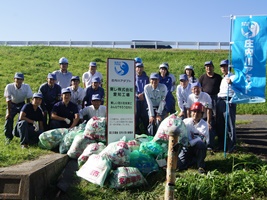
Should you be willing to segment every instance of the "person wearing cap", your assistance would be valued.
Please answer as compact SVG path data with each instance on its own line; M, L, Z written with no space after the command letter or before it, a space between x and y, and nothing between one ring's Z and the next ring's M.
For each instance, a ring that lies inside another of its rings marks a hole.
M230 67L228 72L229 62L228 60L222 60L220 63L220 67L223 77L223 78L220 85L220 90L218 94L216 119L217 123L216 128L216 132L218 136L218 150L223 150L224 142L225 127L226 107L228 104L228 127L227 136L228 152L232 152L235 148L236 142L236 132L235 128L236 114L236 104L234 103L227 102L227 97L228 95L228 100L229 102L234 94L234 92L231 86L234 79L234 75L230 72L231 68Z
M103 88L101 87L100 86L100 78L98 77L94 77L92 80L92 85L85 89L85 95L83 99L83 107L89 106L93 104L91 104L92 96L92 95L97 94L99 94L101 98L101 105L105 104L104 103L104 99L105 93Z
M71 93L70 89L66 88L63 88L61 92L62 96L62 100L54 105L51 114L51 118L50 127L51 129L60 128L71 128L75 127L78 123L79 121L79 117L78 106L72 102L70 101L71 97Z
M189 146L187 147L182 147L181 152L179 153L177 166L179 171L184 170L193 165L196 164L198 169L198 172L202 174L205 173L205 161L204 161L206 157L207 145L209 142L209 130L207 122L203 120L203 114L205 109L203 105L199 102L195 102L190 106L191 117L187 118L186 117L183 121L186 126L188 134Z
M24 74L19 72L16 72L14 76L14 83L7 84L4 91L4 96L6 99L7 106L5 120L4 131L6 139L5 144L9 144L10 142L13 138L13 133L12 135L13 129L14 117L18 114L25 103L25 99L28 103L32 97L32 92L31 87L27 84L23 83L24 79Z
M171 92L175 91L176 87L176 80L175 75L169 72L169 77L171 77L172 81L172 85ZM169 70L169 66L168 62L166 62L162 63L168 66L168 68Z
M71 82L72 73L67 70L68 68L68 59L64 57L60 58L59 61L60 69L53 72L55 75L56 73L56 79L57 77L56 83L62 88L66 88L70 86Z
M198 80L195 76L194 70L193 66L189 65L185 66L184 70L184 74L186 74L188 78L190 84L191 83L198 82Z
M43 95L40 93L34 93L32 97L32 101L31 102L24 105L20 111L19 120L16 125L14 131L14 135L18 137L20 137L20 143L22 148L26 148L29 146L27 145L36 144L39 142L39 135L44 131L43 122L43 115L42 110L40 106L42 102Z
M140 134L143 132L140 130L140 126L142 123L143 127L147 127L149 123L148 113L147 112L147 108L148 108L144 93L144 88L146 84L149 84L149 78L144 70L144 65L141 61L141 63L137 63L137 61L135 65L136 75L135 81L136 95L136 104L135 123L135 132L136 134ZM146 128L145 130L145 134L148 134Z
M191 84L189 83L188 76L185 74L181 74L179 77L180 83L181 84L177 86L176 93L178 106L180 110L180 112L178 116L182 118L186 118L187 117L187 113L186 106L188 96L192 93L191 88Z
M163 84L159 83L159 74L157 73L151 73L150 78L150 83L146 85L145 84L144 91L145 96L148 106L148 114L149 118L148 133L153 136L154 136L156 132L159 125L162 121L167 115L167 112L165 106L166 102L165 101L168 90L165 84Z
M44 115L44 129L45 131L49 129L51 117L51 112L53 107L55 103L59 102L61 97L61 88L56 82L56 75L52 73L48 73L47 78L47 82L42 84L39 88L38 93L41 93L43 96L41 107L43 109ZM48 121L47 119L48 117Z
M82 80L84 88L88 88L92 83L92 79L96 77L99 77L100 81L100 86L102 86L103 78L102 74L101 73L97 71L97 63L95 62L90 62L89 64L89 68L88 72L83 73L82 78Z
M79 111L80 120L84 120L88 121L89 120L93 117L95 116L98 117L106 117L106 106L102 105L101 104L101 96L99 94L96 94L92 95L91 105L84 108Z
M167 113L171 113L170 114L177 112L175 110L175 101L174 97L172 93L172 87L173 87L172 83L172 79L169 75L169 73L168 68L169 68L168 64L167 64L164 63L159 66L159 83L164 84L166 85L168 92L167 91L166 101L166 105L165 105Z
M134 58L135 62L136 63L143 63L142 59L140 57L136 57Z
M85 94L85 90L79 86L80 82L80 80L79 76L72 76L71 81L71 86L67 87L70 89L71 93L71 102L75 103L76 105L77 103L78 109L78 110L82 109L82 102L84 98Z
M221 80L222 80L222 77L218 74L214 72L214 66L212 61L206 61L205 64L204 63L206 73L202 75L199 79L199 81L202 87L202 91L208 93L210 96L212 100L212 116L210 128L210 143L211 143L209 148L213 148L214 147L214 143L216 132L215 134L216 120L216 108L217 96L219 92Z
M211 125L212 111L212 101L210 97L206 92L202 92L201 89L201 84L198 82L191 84L191 89L192 93L188 96L187 101L186 107L187 109L187 117L191 117L190 108L195 102L201 102L205 109L204 112L203 119L209 123L209 129Z

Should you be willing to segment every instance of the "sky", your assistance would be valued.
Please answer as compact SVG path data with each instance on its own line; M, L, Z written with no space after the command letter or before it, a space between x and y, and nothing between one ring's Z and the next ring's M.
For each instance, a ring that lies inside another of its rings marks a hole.
M229 42L231 22L230 15L267 15L267 0L256 0L252 1L244 0L151 0L65 0L1 0L0 25L0 41L107 41L155 40L168 41L210 42Z

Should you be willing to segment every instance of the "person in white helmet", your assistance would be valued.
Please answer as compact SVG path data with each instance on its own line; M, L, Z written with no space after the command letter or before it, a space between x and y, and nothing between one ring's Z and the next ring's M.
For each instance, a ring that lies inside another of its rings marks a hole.
M57 78L56 82L62 89L65 88L69 87L71 84L72 73L67 70L68 66L68 59L64 57L60 58L59 61L60 69L53 72L55 75L56 73L56 78Z

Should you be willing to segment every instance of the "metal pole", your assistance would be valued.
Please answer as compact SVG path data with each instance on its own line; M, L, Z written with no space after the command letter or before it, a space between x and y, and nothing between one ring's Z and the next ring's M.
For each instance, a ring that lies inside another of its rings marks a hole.
M175 181L176 177L176 172L178 157L178 148L175 148L176 145L177 147L178 141L178 137L180 133L180 131L179 127L174 127L170 129L169 130L169 136L168 155L167 161L166 178L165 194L164 199L167 200L174 200Z
M228 86L227 91L226 108L225 125L224 142L224 156L226 159L226 148L227 140L228 126L228 122L229 106L229 83ZM233 17L231 14L230 18L231 22L230 31L230 35L229 52L228 59L231 64L231 52L232 36L232 31L233 21ZM228 65L228 73L227 75L229 79L230 76L230 69L231 65L229 63Z

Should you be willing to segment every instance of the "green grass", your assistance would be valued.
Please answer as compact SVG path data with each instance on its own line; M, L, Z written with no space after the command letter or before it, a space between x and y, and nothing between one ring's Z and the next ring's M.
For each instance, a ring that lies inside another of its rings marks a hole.
M159 64L163 62L168 62L170 66L170 71L177 77L184 72L184 65L194 65L196 76L197 77L204 73L203 63L208 60L213 60L216 72L220 74L219 61L228 57L228 51L224 50L187 50L175 49L171 50L139 49L114 49L92 48L47 47L38 46L28 47L10 47L0 46L0 85L0 93L3 94L5 85L12 82L15 72L23 72L25 76L25 83L29 83L34 93L36 92L41 84L45 82L47 74L59 68L58 61L60 57L67 57L69 61L69 69L73 74L81 77L84 72L88 70L88 65L90 61L94 61L98 62L98 69L106 78L106 64L107 58L119 58L132 59L137 56L142 58L148 75L152 72L157 72ZM176 172L177 177L175 189L175 199L267 199L266 189L267 176L266 163L241 149L238 153L229 155L225 159L223 153L217 153L214 155L207 155L206 162L208 172L207 176L202 176L198 174L194 168L184 172ZM72 187L68 193L70 199L145 199L163 199L165 184L165 171L160 172L149 178L149 186L139 188L130 190L116 190L105 187L102 188L83 180L76 178L77 183ZM1 94L0 105L0 132L0 167L8 166L35 159L41 155L50 153L50 151L43 150L35 146L22 150L19 145L19 141L16 137L9 146L4 146L4 135L3 130L6 106L5 99ZM237 106L237 114L267 114L267 103L259 104L243 104ZM104 88L106 83L106 79L104 79Z

